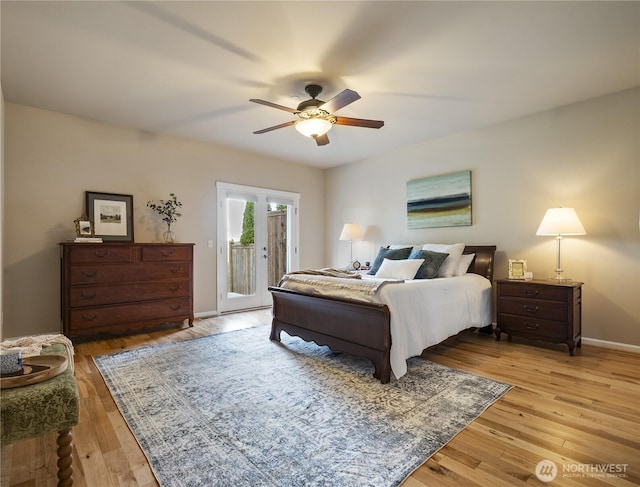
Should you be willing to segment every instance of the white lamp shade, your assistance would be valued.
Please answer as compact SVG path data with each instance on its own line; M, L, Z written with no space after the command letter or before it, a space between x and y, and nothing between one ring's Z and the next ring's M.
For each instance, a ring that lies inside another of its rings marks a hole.
M573 208L549 208L546 212L540 225L536 233L539 236L577 235L586 235L586 232L581 222Z
M308 118L310 119L299 120L295 125L296 130L300 133L308 137L313 137L313 138L321 136L327 133L331 128L333 124L327 120L320 118Z
M345 224L340 235L339 240L347 240L349 241L362 239L363 236L359 226L356 224L349 223Z

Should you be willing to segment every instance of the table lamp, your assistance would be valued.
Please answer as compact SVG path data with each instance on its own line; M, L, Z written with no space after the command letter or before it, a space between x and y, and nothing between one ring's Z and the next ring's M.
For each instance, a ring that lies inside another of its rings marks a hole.
M357 240L362 239L363 235L360 228L357 224L349 223L344 224L342 231L340 235L339 240L348 240L350 243L350 267L355 268L354 263L352 249L352 244L353 240Z
M561 241L564 235L586 235L586 232L577 215L573 208L559 208L551 208L547 210L535 235L542 236L555 236L557 243L557 249L556 280L560 281L564 280L561 265Z

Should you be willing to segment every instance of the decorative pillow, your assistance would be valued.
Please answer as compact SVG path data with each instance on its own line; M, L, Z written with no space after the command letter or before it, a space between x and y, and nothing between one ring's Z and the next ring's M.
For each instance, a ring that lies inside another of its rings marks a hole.
M415 276L415 279L431 279L436 277L439 268L448 256L448 254L436 252L428 250L414 250L410 253L409 259L423 259L424 261L418 270Z
M476 254L463 254L460 259L459 265L454 274L454 276L458 276L466 274Z
M395 260L408 259L410 253L412 249L411 247L404 248L400 249L393 249L386 247L381 247L377 256L374 261L372 266L368 273L370 275L374 275L376 274L384 259Z
M393 249L398 249L411 247L413 251L414 250L418 250L422 249L423 244L416 244L412 245L408 244L393 244L388 246L388 248Z
M457 269L459 264L462 253L464 251L465 243L457 243L455 244L425 244L421 249L450 254L438 270L438 277L452 277Z
M416 273L425 260L423 259L414 259L392 260L385 258L384 259L377 272L374 277L381 278L390 278L406 280L409 279L413 279Z

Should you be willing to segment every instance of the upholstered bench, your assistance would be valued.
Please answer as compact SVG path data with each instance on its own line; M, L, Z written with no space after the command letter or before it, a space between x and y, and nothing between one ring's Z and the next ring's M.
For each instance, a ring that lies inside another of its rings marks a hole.
M2 446L22 440L36 437L53 432L58 432L57 445L58 487L67 487L73 485L72 450L73 452L71 428L79 423L79 394L70 364L62 374L39 383L8 389L2 389L0 396L1 422L1 432L0 437ZM67 348L60 343L42 348L41 355L60 355L67 356ZM73 361L73 356L67 358Z

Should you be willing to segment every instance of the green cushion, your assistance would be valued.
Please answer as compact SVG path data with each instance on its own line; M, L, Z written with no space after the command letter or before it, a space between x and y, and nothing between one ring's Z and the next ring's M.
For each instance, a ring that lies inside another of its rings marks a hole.
M399 249L392 249L388 247L380 247L378 254L375 259L371 268L368 273L370 275L375 275L379 269L383 262L385 258L392 260L403 260L408 258L411 251L412 247L403 248Z
M39 383L10 389L2 389L0 393L1 425L1 433L0 437L2 445L71 428L79 423L79 396L76 382L70 367L66 371L57 376ZM43 348L41 355L67 355L66 348L63 344L57 344Z
M443 262L445 261L449 254L436 252L427 250L414 250L410 254L409 259L424 259L424 263L420 267L415 275L415 279L431 279L436 277L439 269Z

